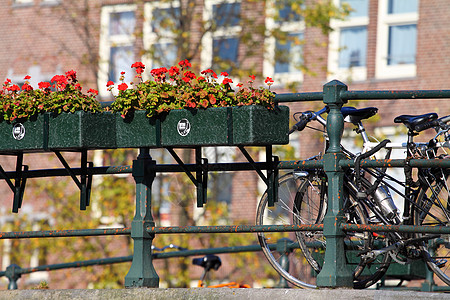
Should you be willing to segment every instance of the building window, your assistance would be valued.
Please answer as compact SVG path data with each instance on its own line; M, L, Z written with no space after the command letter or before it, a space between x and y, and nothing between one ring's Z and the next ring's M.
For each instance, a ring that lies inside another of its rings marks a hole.
M266 47L267 51L264 63L264 75L274 78L276 83L285 83L302 81L303 77L301 70L303 61L302 58L303 32L305 26L301 16L293 7L291 2L284 0L277 0L268 2L267 9L266 27L269 32L271 37L266 40Z
M377 47L376 70L376 77L382 79L409 77L416 77L416 60L417 40L418 0L379 0L378 25Z
M367 26L369 22L368 11L369 0L335 0L337 6L345 4L350 6L351 12L345 21L332 20L331 25L334 30L329 36L329 57L328 62L329 80L337 78L347 81L361 81L367 79L367 70L366 66L367 54Z
M237 1L228 1L205 0L204 19L207 27L209 26L214 29L206 33L202 41L202 54L201 63L203 69L213 68L216 71L225 71L230 72L233 68L238 66L239 62L238 58L239 46L239 34L241 31L241 3Z
M34 4L34 0L13 0L13 7L32 6L30 5L33 5Z
M112 81L116 83L120 82L121 72L125 72L124 78L125 82L129 82L133 80L134 76L134 72L131 68L131 64L135 63L135 38L134 34L136 25L135 9L135 5L119 5L115 6L106 6L102 8L101 17L101 33L99 50L100 54L100 63L98 80L99 92L101 96L107 96L109 95L104 82Z
M178 58L176 40L176 32L180 30L181 26L180 22L181 16L180 4L176 1L172 1L170 2L150 2L145 4L144 40L144 47L146 51L145 60L146 64L154 68L163 67L168 67L176 64Z

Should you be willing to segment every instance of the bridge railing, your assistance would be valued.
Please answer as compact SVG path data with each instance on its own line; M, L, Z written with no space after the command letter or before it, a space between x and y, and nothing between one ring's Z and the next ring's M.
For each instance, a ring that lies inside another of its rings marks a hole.
M152 214L151 189L156 172L203 172L202 164L160 165L150 157L150 148L142 148L132 166L72 168L69 175L66 169L38 170L27 170L27 178L55 176L77 176L85 174L96 175L132 173L136 184L136 212L130 228L98 229L20 232L0 232L0 239L114 235L130 235L134 241L134 252L130 269L125 278L125 287L159 287L159 278L153 266L151 246L155 235L164 234L197 233L227 233L293 231L323 231L327 244L323 267L317 278L317 286L322 287L351 287L353 279L352 273L346 262L344 250L345 230L358 231L377 231L424 232L450 234L450 227L410 226L401 225L393 226L383 226L377 225L358 226L345 223L345 218L342 214L342 198L344 168L354 167L354 162L345 158L340 147L344 124L341 108L348 100L357 99L361 100L382 99L439 99L450 98L450 90L384 91L348 91L346 85L338 81L332 81L324 85L323 92L286 94L276 94L276 102L283 103L309 101L323 101L330 109L327 119L327 130L329 138L329 148L321 161L273 161L271 145L266 147L267 157L266 162L256 162L220 164L208 164L208 171L220 170L231 171L256 170L257 171L266 170L274 176L267 176L266 182L269 190L276 186L278 169L324 168L328 179L328 208L323 225L259 226L232 225L228 226L212 226L156 227ZM373 167L403 167L406 160L361 160L362 165ZM408 162L411 167L433 166L446 168L450 167L450 160L419 160L413 159ZM17 178L18 171L1 174L3 178ZM276 197L276 187L272 194L273 202Z

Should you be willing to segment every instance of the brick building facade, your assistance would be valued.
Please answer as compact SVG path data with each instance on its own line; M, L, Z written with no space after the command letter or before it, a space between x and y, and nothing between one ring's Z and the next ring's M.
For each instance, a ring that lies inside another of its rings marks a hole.
M266 24L267 28L277 26L295 36L301 37L304 41L301 47L293 43L281 44L274 40L259 38L253 49L256 54L245 60L242 66L254 70L262 78L273 77L277 83L272 87L279 92L287 91L285 85L293 82L297 92L320 92L324 83L336 78L348 84L350 90L409 89L448 89L450 54L450 7L447 0L397 1L381 0L346 0L355 9L345 21L332 20L330 25L336 30L329 35L324 35L320 29L307 26L299 19L284 19L280 24L265 16L272 8L273 1L249 2L233 1L228 9L254 17L256 24ZM86 88L97 88L100 92L99 99L108 100L112 99L105 86L107 80L117 81L119 71L127 67L127 75L131 73L130 62L144 60L148 66L156 65L154 61L143 57L143 50L158 43L165 50L164 57L168 60L174 56L169 47L174 41L169 37L163 41L156 39L154 29L150 23L151 16L173 6L155 1L99 0L91 1L39 0L7 0L0 13L0 79L10 78L14 83L21 83L26 74L31 76L31 84L36 86L39 81L49 81L52 76L73 69L77 71L80 80ZM434 111L441 115L450 114L448 100L390 100L351 104L357 106L379 106L379 122L367 125L372 132L376 129L391 128L395 116L401 114L416 114ZM245 47L234 39L240 32L250 30L239 25L239 20L232 19L236 24L219 38L219 34L205 35L201 48L192 61L195 67L201 69L212 67L213 56L218 55L233 60L246 53ZM244 219L253 221L259 193L257 179L245 173L235 175L230 195L232 217L237 220ZM198 22L193 22L191 41L193 45L199 39L201 22L214 15L214 8L220 1L206 0L192 12ZM316 135L305 131L299 137L299 160L316 153L321 144ZM31 168L56 167L59 165L43 155L32 155L29 162ZM303 51L303 62L309 69L309 73L303 73L291 66L298 55L295 51ZM316 103L297 103L291 105L291 113L321 107ZM289 62L278 62L273 53L280 48L287 50L293 59ZM8 214L11 195L5 183L0 186L6 205L2 215ZM215 52L214 46L224 42L237 57L230 57L230 53ZM8 157L0 157L4 169L14 169L14 164ZM84 286L75 284L70 287Z

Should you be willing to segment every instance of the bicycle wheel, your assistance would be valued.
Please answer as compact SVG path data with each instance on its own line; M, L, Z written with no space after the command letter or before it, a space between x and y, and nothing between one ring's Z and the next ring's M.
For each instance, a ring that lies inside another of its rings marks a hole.
M438 168L429 170L429 174L422 180L426 188L422 188L417 199L414 216L414 224L428 226L450 226L450 212L449 189L450 184L449 180L450 170L439 169ZM445 284L450 285L450 235L444 234L440 234L439 236L427 234L416 234L420 237L432 236L433 238L423 243L420 247L424 254L425 259L428 266Z
M326 213L327 203L326 191L327 187L323 172L319 171L309 175L305 172L293 172L285 175L279 179L278 201L273 208L268 207L268 195L264 194L259 204L257 214L257 225L264 225L274 224L281 225L304 224L321 224ZM258 238L263 251L270 263L282 277L295 286L306 288L315 288L316 277L322 267L326 242L322 231L315 232L275 233L259 233ZM372 241L370 233L348 233L345 242L347 263L353 267L355 276L355 288L367 287L377 281L384 273L380 275L376 266L371 270L366 264L362 264L357 256L358 252L364 249L369 249ZM349 223L366 224L366 218L362 209L357 205L350 205L349 201L346 201L345 215ZM281 238L287 238L291 241L295 241L299 244L292 243L295 247L283 253L289 258L289 265L282 266L284 262L279 250L272 244Z

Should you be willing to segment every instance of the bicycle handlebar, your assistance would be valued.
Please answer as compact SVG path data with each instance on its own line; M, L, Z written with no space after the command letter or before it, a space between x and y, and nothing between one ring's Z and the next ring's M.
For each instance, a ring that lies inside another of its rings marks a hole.
M311 120L314 120L319 116L324 113L325 113L329 112L329 108L330 107L326 106L320 110L316 112L310 111L306 111L301 113L300 120L290 129L288 134L290 134L294 132L295 131L302 131Z
M450 120L450 115L426 123L417 125L413 128L416 132L420 132L427 129L439 127L445 130L448 125L447 124Z

